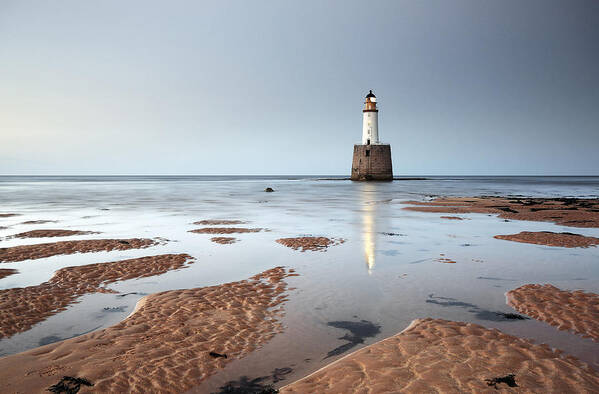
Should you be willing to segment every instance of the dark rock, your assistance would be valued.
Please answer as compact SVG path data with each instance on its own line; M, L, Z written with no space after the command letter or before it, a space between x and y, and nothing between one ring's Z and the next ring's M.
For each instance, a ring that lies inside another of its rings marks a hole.
M274 189L270 188L272 187L268 187L263 191L268 192L274 192Z
M227 356L226 354L222 354L215 352L209 352L209 355L214 358L227 358Z

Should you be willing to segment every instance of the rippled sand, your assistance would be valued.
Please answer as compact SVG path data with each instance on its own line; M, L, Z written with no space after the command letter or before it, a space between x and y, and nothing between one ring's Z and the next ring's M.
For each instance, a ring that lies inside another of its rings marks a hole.
M0 262L16 262L31 259L37 259L60 255L91 252L134 249L145 248L158 244L156 240L148 239L133 238L131 239L100 239L88 240L66 241L28 245L24 245L4 248L0 248Z
M65 376L84 378L94 384L93 392L166 392L179 393L196 386L218 369L258 348L282 329L279 319L283 312L282 303L286 301L286 269L277 267L242 281L209 287L161 292L145 297L131 316L122 322L109 328L0 359L0 392L42 392Z
M57 229L42 229L38 230L34 230L20 233L10 236L9 238L34 238L55 237L59 237L79 235L98 234L98 232L90 231L71 230Z
M599 295L579 290L571 291L562 290L549 284L528 284L507 292L508 304L520 312L557 327L558 329L572 331L599 342Z
M208 228L203 228L191 230L189 231L193 233L204 234L223 234L244 233L252 233L259 232L263 230L262 228L247 228L225 227L206 227Z
M9 337L17 333L28 330L34 325L64 310L81 296L88 293L100 292L104 293L113 291L106 288L108 284L123 280L153 276L162 274L168 271L186 267L185 262L191 263L191 256L184 254L165 254L112 262L62 268L48 281L36 286L0 290L0 338Z
M518 392L595 392L599 386L599 374L573 357L563 357L560 353L545 346L532 344L531 342L474 324L434 319L416 320L403 332L355 352L302 379L282 388L280 393L386 393L405 392L418 393L441 392L495 392L499 389L512 389L505 383L497 383L497 389L488 383L494 378L507 376L512 373L518 387L513 389Z
M197 225L236 225L243 224L247 223L247 222L239 220L228 220L212 219L208 219L210 220L205 220L197 221L192 224Z
M428 201L407 201L402 203L413 205L402 209L423 212L448 213L458 214L469 213L479 213L496 214L500 217L506 219L537 221L547 221L566 226L577 227L599 227L599 199L581 199L559 198L555 199L543 198L511 198L489 197L443 197Z
M536 244L550 246L574 248L575 247L585 247L594 246L599 244L599 238L585 236L577 234L567 233L557 233L545 231L539 232L532 232L524 231L517 234L503 235L497 235L493 238L525 243Z
M15 269L0 269L0 279L7 277L14 274L15 274L19 272Z
M231 237L212 237L210 240L213 242L220 244L232 244L237 242L238 241L237 238Z
M276 242L291 248L295 250L301 250L301 252L310 251L325 251L328 247L338 245L343 243L346 241L343 239L339 239L323 237L297 237L295 238L285 238L277 239Z

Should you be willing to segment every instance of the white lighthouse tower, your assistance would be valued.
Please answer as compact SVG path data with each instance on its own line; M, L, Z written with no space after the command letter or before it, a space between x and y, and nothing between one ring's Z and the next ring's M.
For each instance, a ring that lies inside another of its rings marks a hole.
M365 105L363 111L363 126L362 145L374 145L379 144L378 129L378 110L376 107L376 98L371 89L365 99Z
M365 97L363 112L363 131L361 144L354 145L354 149L351 173L351 179L357 181L389 181L393 180L392 162L390 145L379 142L378 123L378 113L376 97L371 90Z

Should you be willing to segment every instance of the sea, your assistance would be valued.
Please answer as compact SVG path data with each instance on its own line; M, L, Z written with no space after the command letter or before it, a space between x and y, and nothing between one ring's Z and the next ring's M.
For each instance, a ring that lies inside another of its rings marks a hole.
M413 319L430 317L475 323L563 350L599 369L599 344L532 319L508 320L499 313L515 313L506 303L505 292L528 283L550 283L562 289L599 292L599 248L548 247L494 239L494 235L533 231L570 232L599 238L599 228L572 228L546 222L508 221L486 214L461 214L465 221L441 219L444 214L403 211L407 200L425 201L438 196L506 196L599 198L599 177L544 176L540 177L422 176L386 182L355 182L336 176L0 176L0 213L17 213L21 216L0 218L0 247L79 239L112 238L163 238L169 241L146 249L63 255L20 262L0 264L0 268L16 268L19 273L0 280L0 289L34 286L49 280L58 268L168 253L188 253L197 260L188 268L152 277L112 283L109 288L129 296L119 298L114 294L86 294L73 305L24 332L0 341L0 357L112 326L128 316L142 295L168 290L201 287L242 280L279 265L295 269L300 276L287 278L289 299L285 304L284 331L249 356L232 362L193 391L214 393L227 382L259 378L278 387L292 382L353 351L403 331ZM210 242L211 235L188 232L201 226L192 223L204 219L238 219L268 231L235 235L240 241L229 246ZM345 239L345 243L320 251L296 251L275 242L279 238L299 236L322 236ZM45 239L13 239L8 237L19 232L45 228L91 230L101 234ZM23 224L32 220L51 220L57 222L44 224ZM438 258L450 258L456 264L441 264Z

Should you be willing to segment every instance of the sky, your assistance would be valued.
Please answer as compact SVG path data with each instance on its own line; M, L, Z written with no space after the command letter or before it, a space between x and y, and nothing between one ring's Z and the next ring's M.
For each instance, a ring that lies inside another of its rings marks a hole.
M286 174L349 175L354 144L361 140L363 98L372 88L379 102L379 136L392 147L394 175L599 175L599 0L538 0L316 1L52 1L0 0L0 174L13 175L169 175L281 175Z

